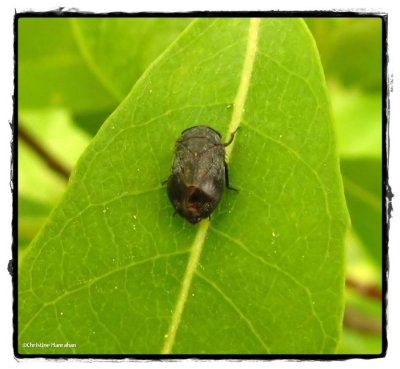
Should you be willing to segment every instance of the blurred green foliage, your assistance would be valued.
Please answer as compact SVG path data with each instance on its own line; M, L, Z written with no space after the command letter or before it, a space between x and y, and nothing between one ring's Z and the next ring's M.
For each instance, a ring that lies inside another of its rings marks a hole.
M381 79L382 67L381 63L382 53L382 22L380 18L336 18L330 19L316 18L307 20L316 40L324 67L332 101L334 119L336 124L342 173L344 177L344 182L346 197L354 230L363 241L372 260L380 267L382 258L382 244L381 240L382 228L381 220L382 214L382 109L382 83Z
M337 130L339 150L345 193L352 226L347 244L348 252L347 275L351 278L373 286L381 286L382 266L382 89L382 20L378 18L315 18L306 20L318 46L332 100L333 114ZM338 349L338 353L380 353L382 349L380 335L363 332L348 328L345 324L341 344ZM354 310L366 315L373 322L382 318L382 307L380 302L367 296L355 296L347 292L346 314Z
M18 89L19 93L18 102L20 110L46 108L52 107L65 108L74 113L81 113L95 112L99 110L105 110L112 111L119 102L102 84L86 63L72 32L69 19L65 18L21 18L18 22Z
M324 67L326 75L329 79L335 79L339 81L348 88L355 87L363 90L367 92L380 92L382 83L382 22L381 18L314 18L306 20L316 40Z
M18 37L19 109L33 109L55 107L67 109L73 116L77 124L91 134L94 135L105 119L118 105L128 93L137 79L157 56L168 47L171 43L190 22L191 18L20 18L18 25Z
M94 18L69 19L65 18L19 18L18 23L18 100L19 124L33 136L59 161L72 169L84 149L105 119L123 99L154 59L164 51L192 20L186 18L144 19L127 19L121 20ZM382 20L378 18L335 18L305 19L315 38L324 68L331 98L338 139L345 193L352 224L348 243L348 276L377 286L381 286L382 233ZM18 178L19 245L22 254L64 192L67 182L56 173L24 142L19 139ZM379 353L381 349L381 337L356 331L345 327L338 353ZM354 296L350 292L347 296L347 308L360 310L374 319L381 317L381 307L376 300Z

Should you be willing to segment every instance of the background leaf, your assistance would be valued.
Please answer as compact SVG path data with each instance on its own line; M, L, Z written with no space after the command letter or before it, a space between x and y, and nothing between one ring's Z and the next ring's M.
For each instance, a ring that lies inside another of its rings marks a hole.
M365 304L381 307L366 315L349 296L349 287L346 294L346 307L342 340L338 349L338 353L382 353L382 328L377 330L377 322L382 322L382 302L370 296L363 296L362 290L366 287L381 290L382 280L382 107L382 31L383 21L378 18L315 18L306 20L316 39L323 63L332 101L335 127L338 135L338 144L347 203L352 223L351 237L347 238L346 247L347 259L346 272L347 278L361 286L359 298L364 300Z
M346 160L357 160L361 158L375 158L381 160L382 152L382 97L381 93L366 93L358 88L346 89L335 84L330 84L330 94L332 101L336 128L338 135L339 151L340 157ZM372 172L379 177L381 172Z
M26 247L36 235L54 206L65 192L67 185L66 179L52 169L23 138L19 137L18 148L18 238L19 247ZM79 157L90 141L89 136L76 127L67 111L53 108L30 111L26 110L19 113L19 131L24 131L42 147L46 148L47 152L68 171L72 169Z
M307 23L311 29L316 39L319 49L326 74L337 81L341 81L346 87L355 87L360 88L369 92L381 92L382 80L382 19L376 17L366 18L319 18L307 19Z
M371 175L370 173L382 173L382 162L377 159L365 159L363 160L341 160L341 167L345 189L347 203L352 216L352 226L363 242L372 259L376 265L381 266L382 262L382 225L379 221L382 217L382 180L377 176Z
M353 229L359 236L371 258L379 269L381 268L382 260L382 98L380 93L368 93L355 89L347 90L335 85L331 85L331 92L334 115L338 136L338 144L341 161L341 167L347 203L351 217Z
M19 109L32 109L48 107L66 107L77 113L92 112L106 108L112 110L120 101L102 86L96 75L91 72L81 54L72 34L68 18L21 18L18 22L19 31L18 50L19 54L18 71Z
M19 81L19 110L49 107L62 107L70 110L79 126L94 135L107 117L127 94L134 83L148 66L179 34L191 21L190 18L20 18L19 22L19 61L18 65Z
M344 327L337 353L350 354L378 354L382 353L382 301L377 294L368 293L366 289L374 288L375 291L381 291L381 280L382 274L377 265L376 261L368 257L368 250L353 229L348 232L346 239L347 266L346 277L346 282L347 286L345 296L346 304L344 318ZM356 285L350 288L349 282ZM350 212L354 211L350 206Z
M75 37L82 54L88 63L99 77L113 94L120 97L120 101L130 90L132 85L154 59L170 44L175 40L177 36L192 20L191 18L104 18L100 19L94 18L71 18L70 20ZM117 59L115 55L124 56Z
M325 353L335 351L341 328L344 273L343 238L347 219L323 75L313 40L302 20L273 18L260 20L236 19L204 19L194 22L142 77L129 95L103 126L81 158L70 181L68 191L42 231L28 250L19 271L19 342L69 342L78 344L75 349L18 348L21 353ZM226 136L238 125L242 127L228 153L232 183L241 189L240 193L226 193L212 220L193 227L180 218L174 217L164 189L160 184L169 174L174 142L183 129L198 124L209 124Z

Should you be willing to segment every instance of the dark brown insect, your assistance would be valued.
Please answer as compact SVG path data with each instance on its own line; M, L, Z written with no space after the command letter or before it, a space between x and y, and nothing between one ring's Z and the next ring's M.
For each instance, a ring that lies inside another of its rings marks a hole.
M221 198L225 185L228 189L237 190L229 186L228 168L225 159L225 147L232 143L236 130L231 136L228 142L222 144L220 133L210 127L201 125L192 127L183 131L176 143L175 150L175 156L173 162L171 174L166 182L169 198L177 213L186 219L192 224L196 224L201 220L210 216L217 206Z

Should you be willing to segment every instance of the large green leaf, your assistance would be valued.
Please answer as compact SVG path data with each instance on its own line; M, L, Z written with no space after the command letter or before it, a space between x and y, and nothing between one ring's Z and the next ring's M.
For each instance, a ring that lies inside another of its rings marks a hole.
M68 191L46 226L30 247L19 270L19 353L334 353L340 333L343 308L344 261L343 242L347 217L323 75L313 39L301 19L269 19L202 19L194 22L168 50L144 74L124 101L105 123L80 160L71 178ZM240 189L240 193L227 192L213 217L193 227L181 218L172 216L173 211L161 182L168 177L175 140L183 129L197 124L207 124L221 131L226 139L235 128L242 127L227 153L232 184ZM77 344L74 349L23 347L25 342L67 342Z

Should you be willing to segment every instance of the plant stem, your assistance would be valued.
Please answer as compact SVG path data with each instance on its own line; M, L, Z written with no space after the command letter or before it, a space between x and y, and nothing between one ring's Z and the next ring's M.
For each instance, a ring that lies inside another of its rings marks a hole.
M382 335L382 321L379 319L370 316L364 313L352 308L347 307L345 311L343 323L345 327L359 331L363 333L374 335Z
M18 122L18 137L30 147L50 168L60 175L67 181L68 181L70 174L70 170L67 168L52 155L48 150L43 147L39 141L35 139L32 135L25 130L20 122Z
M346 287L353 290L359 294L365 296L365 297L380 300L382 300L382 291L379 287L361 282L351 278L352 277L346 277Z

